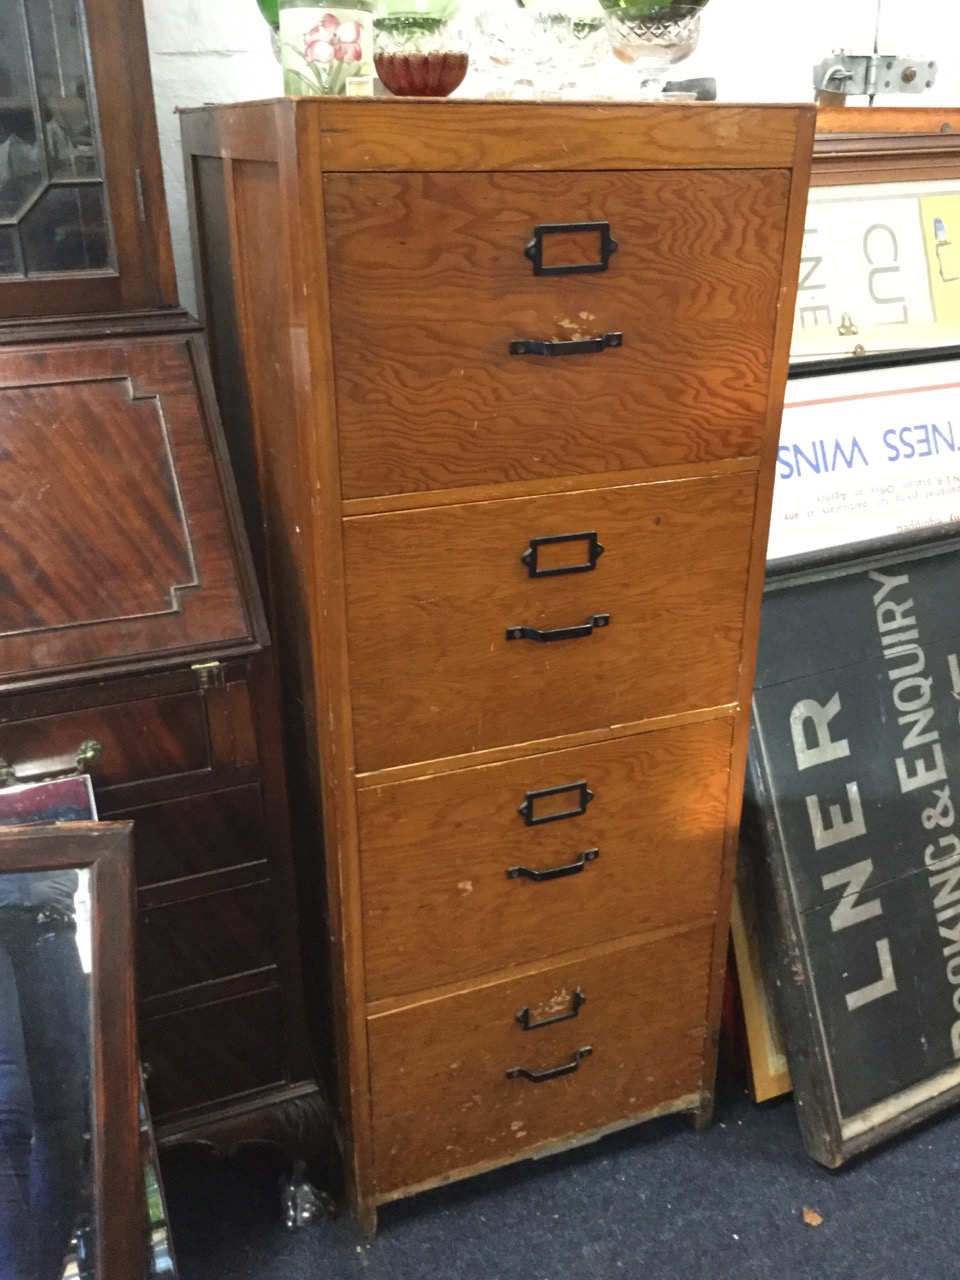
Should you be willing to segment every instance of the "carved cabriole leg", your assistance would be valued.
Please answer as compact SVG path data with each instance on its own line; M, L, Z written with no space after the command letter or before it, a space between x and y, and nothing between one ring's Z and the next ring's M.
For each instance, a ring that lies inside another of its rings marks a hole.
M342 1175L339 1148L330 1108L320 1091L312 1086L304 1091L258 1106L219 1111L217 1115L158 1125L157 1142L162 1149L187 1144L201 1146L220 1156L229 1157L246 1145L259 1144L276 1148L290 1162L291 1172L281 1182L280 1203L287 1222L292 1227L303 1226L320 1216L333 1217L342 1193Z

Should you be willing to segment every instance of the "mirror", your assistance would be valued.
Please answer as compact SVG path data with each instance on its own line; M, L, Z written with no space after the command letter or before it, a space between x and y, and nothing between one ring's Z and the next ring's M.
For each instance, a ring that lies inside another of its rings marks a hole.
M80 822L0 827L0 1278L7 1280L134 1280L145 1273L146 1222L133 995L131 823ZM6 788L0 791L0 822L7 821L18 795L55 786L48 782L36 788ZM14 812L14 817L36 821L32 814ZM62 780L85 786L86 778Z
M146 1280L176 1280L177 1270L170 1232L165 1198L160 1173L159 1162L146 1093L141 1079L140 1100L141 1147L146 1203L147 1257Z

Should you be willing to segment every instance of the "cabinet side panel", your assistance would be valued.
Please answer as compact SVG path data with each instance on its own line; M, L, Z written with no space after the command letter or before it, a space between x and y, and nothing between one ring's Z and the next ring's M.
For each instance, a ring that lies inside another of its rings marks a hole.
M329 1003L331 986L324 949L315 945L318 929L328 912L323 896L320 806L317 788L319 769L315 747L311 625L313 578L307 480L300 456L295 398L292 394L295 376L289 309L291 283L286 255L277 252L282 176L279 163L247 159L227 162L226 182L234 260L238 266L236 307L252 430L250 446L259 482L262 558L261 581L266 596L284 714L287 773L297 851L301 861L301 906L305 929L304 958L308 976L309 1003L322 1044L321 1067L328 1067L334 1058L327 1045L332 1015Z
M201 303L217 397L222 414L226 439L240 498L242 513L260 581L265 581L265 558L262 517L257 484L253 431L240 336L230 246L230 222L227 204L227 168L221 156L189 156L192 178L195 246L197 255Z
M808 108L794 108L794 149L790 171L790 183L785 212L785 230L780 267L780 298L772 344L772 360L767 397L766 426L761 452L749 574L745 602L739 697L740 712L737 718L732 751L726 839L720 893L721 910L717 920L713 972L708 1009L708 1030L714 1041L718 1038L739 832L751 718L753 680L756 663L767 544L783 401L789 365L789 351L799 273L816 117ZM706 1122L712 1109L712 1088L706 1093L700 1119Z
M277 250L282 234L281 172L273 143L273 116L258 108L234 112L190 112L183 118L193 241L215 383L244 518L265 603L272 642L270 677L279 685L285 764L294 833L300 920L311 1023L320 1068L330 1068L330 978L326 948L315 945L327 912L316 832L320 830L316 755L311 724L313 672L307 592L311 578L306 547L308 522L302 510L303 477L299 463L288 310L286 257Z

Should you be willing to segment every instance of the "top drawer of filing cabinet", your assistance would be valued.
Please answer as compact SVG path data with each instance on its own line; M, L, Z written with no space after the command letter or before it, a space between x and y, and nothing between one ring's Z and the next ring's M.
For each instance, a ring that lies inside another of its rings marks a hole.
M516 173L336 173L325 176L324 193L342 487L346 498L709 461L756 454L764 427L790 176L786 169L704 171ZM552 274L554 266L603 266L602 230L541 232L543 275L525 250L538 227L606 222L616 246L603 270ZM515 341L561 342L595 338L621 333L622 345L558 357L509 353Z

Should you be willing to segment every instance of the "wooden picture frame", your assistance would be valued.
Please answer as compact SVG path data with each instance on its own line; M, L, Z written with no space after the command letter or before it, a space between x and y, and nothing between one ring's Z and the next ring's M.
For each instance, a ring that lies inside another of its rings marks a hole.
M845 108L819 111L791 356L791 366L808 359L854 358L887 352L960 346L960 111L923 108ZM950 261L949 280L941 279L938 268Z
M740 853L750 880L765 971L783 1033L804 1146L812 1157L831 1168L960 1101L960 963L953 957L954 899L960 899L960 605L954 586L960 573L960 537L949 529L937 538L902 538L773 575L766 585Z
M813 200L822 189L861 186L869 194L870 188L900 182L907 184L955 182L960 191L960 110L922 107L822 107L818 112L811 181ZM753 1096L759 1102L789 1091L792 1085L778 1017L771 957L762 951L757 937L758 893L745 858L741 855L731 927L739 988L744 1017ZM960 356L960 336L929 325L905 344L901 325L876 325L849 335L836 334L829 348L800 363L801 352L791 351L791 377L786 394L789 401L796 378L840 371L861 373L866 381L872 369L897 363L943 362ZM809 558L808 564L836 561L836 547ZM777 570L788 573L803 564L803 558L781 561ZM812 267L813 246L805 249L801 275ZM907 544L924 540L924 533L892 539ZM861 553L865 548L850 546L849 554ZM775 489L773 519L777 514L777 494ZM936 529L925 536L937 538Z
M756 917L756 895L743 881L747 873L746 861L742 856L738 863L730 926L737 986L743 1017L751 1095L755 1102L762 1103L790 1092L792 1087L787 1059L779 1022L773 1003L773 995L761 954Z
M99 1280L134 1280L143 1275L145 1259L144 1187L140 1145L139 1088L133 978L133 890L131 844L132 823L65 822L52 825L7 826L0 828L0 887L5 876L44 875L73 871L88 873L90 907L89 1024L88 1150L83 1176L92 1182L92 1210L93 1268L85 1273Z

